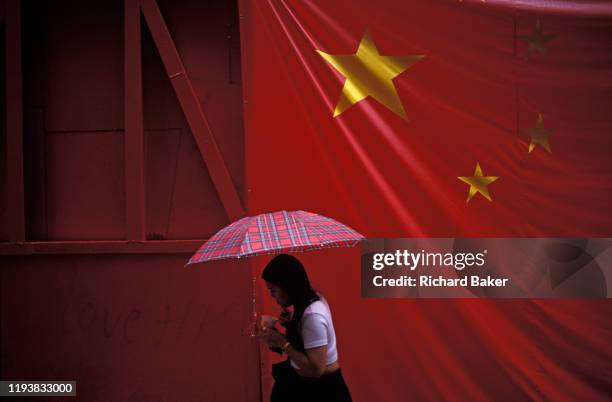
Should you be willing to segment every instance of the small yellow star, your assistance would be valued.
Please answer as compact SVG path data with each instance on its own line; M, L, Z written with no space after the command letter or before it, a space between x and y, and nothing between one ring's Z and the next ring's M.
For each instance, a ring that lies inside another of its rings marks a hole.
M547 53L547 49L545 46L546 42L551 40L556 36L551 34L543 34L541 29L541 25L538 19L535 26L534 31L531 35L523 36L519 37L524 40L528 43L528 53L531 53L535 51L538 51L543 54Z
M535 149L536 145L540 145L543 148L550 153L552 153L548 139L548 137L552 134L551 130L544 127L543 122L543 118L541 113L539 113L537 122L535 127L528 129L527 132L531 137L531 141L529 145L529 149L528 152L531 153Z
M322 57L346 78L340 98L335 108L333 117L337 117L351 106L365 99L370 96L406 120L406 114L392 80L403 72L409 67L424 57L420 55L406 56L381 56L369 32L366 30L355 54L343 55L333 55L317 50Z
M478 162L476 165L474 176L459 176L458 179L466 183L470 186L469 191L468 197L466 202L469 202L478 192L488 200L493 201L489 193L487 186L497 180L499 178L496 176L484 176L481 168Z

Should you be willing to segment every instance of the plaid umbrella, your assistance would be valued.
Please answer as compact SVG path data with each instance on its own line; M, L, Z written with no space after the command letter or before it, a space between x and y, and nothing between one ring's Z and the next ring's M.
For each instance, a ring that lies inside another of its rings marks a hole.
M230 258L239 258L256 255L283 252L293 252L321 248L332 247L353 246L366 238L353 229L328 217L304 211L279 211L241 219L220 230L199 248L186 265L202 262Z

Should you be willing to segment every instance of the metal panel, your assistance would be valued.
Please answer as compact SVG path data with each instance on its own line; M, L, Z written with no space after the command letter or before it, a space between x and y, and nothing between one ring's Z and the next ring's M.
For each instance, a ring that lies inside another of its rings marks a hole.
M250 276L246 261L215 263L205 269L182 268L188 254L164 254L160 255L75 255L2 257L0 273L3 287L0 315L2 319L2 378L70 378L77 381L78 396L75 400L86 402L117 401L199 401L232 402L257 400L257 372L256 339L244 336L244 329L251 315Z
M7 207L8 203L6 154L6 124L0 123L0 242L8 241L9 234L8 215ZM6 122L6 108L6 78L5 62L6 56L6 47L4 22L5 0L0 0L0 77L2 77L0 80L0 122Z
M117 240L141 237L139 189L141 179L145 182L145 234L150 238L205 238L227 223L227 217L205 163L147 29L142 32L142 86L140 90L134 55L136 33L124 24L123 0L105 0L40 2L36 0L23 0L23 84L25 161L26 232L29 238L59 240L0 244L0 270L3 299L1 317L14 325L3 327L2 372L9 377L69 377L78 381L82 401L133 400L187 400L250 401L259 399L257 340L245 336L244 329L252 315L252 279L245 261L222 262L192 269L181 268L203 240ZM240 86L227 82L227 23L238 18L227 2L184 1L173 3L164 1L176 45L192 65L193 98L206 107L231 183L243 193L244 161ZM200 41L201 33L183 29L206 26L205 40ZM144 160L132 161L131 156L143 148ZM236 57L233 74L240 76ZM6 200L6 190L0 186L1 197ZM138 105L138 91L145 95Z
M6 6L6 101L7 107L6 111L7 137L7 177L8 197L9 241L16 242L25 241L24 179L23 164L23 118L21 48L21 5L19 0L8 0Z
M123 152L124 148L122 131L110 132L72 132L47 134L47 180L50 184L47 189L48 228L50 240L113 240L125 238L125 210Z
M126 0L124 16L124 57L125 69L124 73L125 109L125 181L126 203L126 237L130 240L145 240L145 235L144 160L144 136L143 113L141 52L140 17L139 0Z
M163 61L187 120L195 137L201 154L207 165L209 172L222 201L230 220L236 220L244 215L244 209L222 157L206 117L200 105L199 101L163 18L155 0L142 0L142 10Z
M213 3L193 1L174 3L164 0L160 4L175 46L179 48L185 73L190 72L191 100L200 110L183 111L175 90L162 63L161 55L148 29L142 30L141 90L139 91L133 50L138 42L123 48L123 39L129 41L130 26L121 23L126 15L120 1L94 1L86 5L76 2L39 3L33 0L23 0L23 71L24 127L23 141L27 146L23 155L26 220L25 237L34 241L206 238L228 223L227 214L215 182L215 169L208 170L201 149L186 117L190 113L203 124L210 118L209 133L216 143L216 153L225 178L226 196L241 202L238 194L244 197L244 157L239 56L237 44L238 19L236 4L221 2ZM131 143L131 123L137 124L136 133L145 127L143 138ZM142 124L128 116L143 114ZM139 162L138 149L143 149L143 163ZM2 204L0 217L9 215ZM140 220L141 215L144 226L127 222ZM136 191L142 178L144 191ZM143 94L139 112L138 92ZM9 236L0 233L0 239L7 240ZM203 117L202 107L207 109L207 116ZM128 133L124 137L124 120ZM133 170L135 179L128 178ZM126 235L130 229L135 235Z
M45 126L48 131L86 131L101 130L110 131L124 128L124 91L123 86L124 76L123 0L104 0L43 2L32 0L24 1L24 15L37 20L41 26L30 25L30 29L35 30L34 34L39 37L39 48L28 50L35 53L43 53L45 63L41 72L33 64L24 67L33 68L32 75L43 75L41 86L37 90L44 103L45 111Z

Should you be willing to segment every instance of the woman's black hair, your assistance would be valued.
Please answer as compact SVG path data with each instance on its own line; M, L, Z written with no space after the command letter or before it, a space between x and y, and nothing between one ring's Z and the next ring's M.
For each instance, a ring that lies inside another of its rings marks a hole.
M276 256L267 264L262 273L262 279L279 287L287 293L290 302L294 307L294 311L290 322L287 327L287 337L290 342L299 349L303 349L303 342L299 333L300 324L304 311L311 303L321 299L311 286L306 272L302 264L296 257L286 254L280 254Z

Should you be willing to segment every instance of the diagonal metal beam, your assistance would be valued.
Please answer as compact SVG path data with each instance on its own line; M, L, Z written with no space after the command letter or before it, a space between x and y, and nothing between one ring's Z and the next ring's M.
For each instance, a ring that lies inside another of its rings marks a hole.
M207 119L202 109L190 79L187 74L179 54L155 0L141 0L141 8L176 94L210 175L230 220L236 220L244 216L245 212L215 139Z
M21 42L21 0L7 0L5 10L6 26L6 121L7 143L7 178L8 198L7 203L9 231L9 242L25 242L24 176L23 153L23 120L22 87Z
M125 128L124 138L125 150L125 171L126 213L126 239L131 240L145 240L145 212L144 161L144 135L142 81L141 46L140 25L140 15L139 0L125 0L124 5L124 88Z

